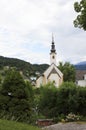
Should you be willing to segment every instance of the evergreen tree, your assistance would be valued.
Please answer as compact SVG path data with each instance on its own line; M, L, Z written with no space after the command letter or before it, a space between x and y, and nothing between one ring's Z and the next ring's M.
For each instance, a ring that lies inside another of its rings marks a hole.
M31 111L31 105L30 100L29 91L26 84L23 79L19 72L18 72L14 70L10 70L7 74L7 76L6 76L2 85L2 88L0 92L0 115L3 119L3 117L9 119L21 121L25 121L29 122L30 121Z

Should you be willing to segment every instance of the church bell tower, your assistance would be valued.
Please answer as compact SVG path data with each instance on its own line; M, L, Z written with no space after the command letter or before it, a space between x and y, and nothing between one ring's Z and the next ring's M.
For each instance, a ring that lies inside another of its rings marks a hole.
M56 66L56 51L54 42L54 38L52 34L52 41L50 53L50 64L55 64Z

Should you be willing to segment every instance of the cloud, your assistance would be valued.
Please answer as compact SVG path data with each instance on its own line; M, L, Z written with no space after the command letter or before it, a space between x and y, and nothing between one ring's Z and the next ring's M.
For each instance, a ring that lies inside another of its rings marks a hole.
M75 1L76 0L65 0L67 1L59 0L40 0L11 0L2 0L4 1L0 1L0 55L22 59L32 63L49 63L49 55L51 43L52 38L51 40L52 31L54 34L57 53L57 61L69 61L73 63L84 60L86 60L86 54L85 50L86 46L85 44L86 38L84 30L76 29L73 26L73 21L76 17L76 13L74 12L73 5Z

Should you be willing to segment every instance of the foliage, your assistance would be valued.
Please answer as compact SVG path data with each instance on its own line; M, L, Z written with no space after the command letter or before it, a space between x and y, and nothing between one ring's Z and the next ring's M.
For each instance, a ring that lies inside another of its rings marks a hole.
M46 85L41 87L40 90L41 88L40 95L41 95L39 105L39 109L42 114L47 118L53 118L51 117L55 116L56 104L57 89L56 88L53 83L51 85L50 83Z
M64 83L60 86L58 90L57 105L57 107L58 105L57 110L60 115L62 113L66 115L66 114L70 113L70 111L76 112L74 111L76 111L77 103L76 104L77 100L76 102L77 96L76 95L77 89L74 83L64 82L66 83Z
M0 85L2 81L2 79L1 74L0 76Z
M65 121L68 122L75 121L79 121L80 120L80 116L78 115L72 114L74 113L70 113L66 116Z
M55 88L53 84L47 84L47 85L43 87L42 85L41 89L40 94L39 111L41 114L47 118L53 118L58 121L64 118L61 117L63 117L70 113L70 112L81 115L86 116L86 110L85 112L86 106L86 87L81 87L77 86L72 82L64 82L59 88Z
M65 122L64 118L65 120L65 115L63 114L57 114L59 115L53 118L53 119L55 123L60 122Z
M10 67L14 67L18 70L23 72L25 74L31 70L33 70L32 65L29 63L25 62L25 61L12 58L8 58L0 56L0 64L2 67L7 66L9 68Z
M28 94L29 101L30 101L33 106L34 94L34 93L32 85L31 86L30 82L26 81L26 86Z
M81 0L79 4L79 2L75 2L74 4L74 8L77 13L79 13L79 14L75 20L74 19L74 23L75 27L83 28L86 32L86 0Z
M60 69L64 76L64 82L69 81L69 82L72 81L74 82L75 80L75 67L71 64L69 62L65 62L64 64L61 62L60 61L58 68Z
M2 85L2 88L0 92L0 116L1 118L14 120L21 121L30 122L31 112L31 101L30 97L31 98L29 90L27 87L27 86L19 72L14 70L10 70L7 74L7 76L6 76Z
M77 98L78 96L77 100L78 104L78 109L77 110L81 115L86 116L86 87L78 87L78 88Z
M33 68L35 72L37 71L41 73L42 73L50 66L47 64L38 64L40 65L36 64L33 64Z
M40 92L40 88L34 88L33 90L34 94L34 98L33 103L34 101L32 111L33 111L31 116L31 120L32 124L36 124L36 122L39 118L44 119L45 118L44 115L43 115L39 112L39 108L40 96L41 96Z
M66 115L67 114L71 112L75 113L75 114L79 113L78 114L86 116L85 107L86 109L86 87L79 87L74 84L75 83L71 83L65 82L67 83L63 83L59 88L59 94L57 99L58 113L60 114L62 113Z
M36 73L37 72L42 73L47 69L49 65L45 64L38 65L36 64L31 64L28 62L21 60L13 58L8 58L1 56L0 57L0 70L4 70L4 67L9 68L16 68L17 70L22 72L24 76L24 78L30 78L30 76L37 76Z
M39 130L41 129L33 126L27 125L29 124L20 123L13 121L4 120L0 120L0 130Z

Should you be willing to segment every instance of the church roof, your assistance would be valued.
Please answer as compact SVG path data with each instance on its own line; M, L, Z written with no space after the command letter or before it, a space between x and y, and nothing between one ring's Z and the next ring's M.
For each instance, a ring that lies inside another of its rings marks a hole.
M43 74L46 75L47 79L52 73L56 74L54 73L58 74L58 75L60 78L64 76L63 75L61 71L59 70L55 64L51 64L48 68Z
M56 74L61 78L59 74L54 67L49 74L47 78L49 78L52 73L55 74Z

